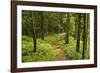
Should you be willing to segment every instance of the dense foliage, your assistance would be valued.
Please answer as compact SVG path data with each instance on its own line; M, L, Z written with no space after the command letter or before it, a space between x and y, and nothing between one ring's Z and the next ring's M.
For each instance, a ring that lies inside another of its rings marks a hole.
M89 14L87 13L79 13L61 12L53 12L33 11L29 11L23 10L22 13L22 61L25 62L43 61L48 61L65 60L72 60L89 59L90 57L90 39L89 34L90 36L89 27L90 26L89 19Z

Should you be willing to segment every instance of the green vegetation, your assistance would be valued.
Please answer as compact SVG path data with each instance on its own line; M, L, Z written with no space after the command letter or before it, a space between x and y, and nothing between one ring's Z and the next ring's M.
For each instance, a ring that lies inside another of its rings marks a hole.
M40 39L37 40L38 44L37 45L38 50L37 48L37 52L33 53L32 54L33 48L33 42L31 37L29 37L23 36L23 40L24 38L23 43L23 47L22 45L23 49L23 52L22 50L23 54L23 62L27 62L36 61L47 61L56 60L56 56L53 50L54 48L48 43L46 42L48 41L44 41Z
M69 60L77 60L86 59L90 59L90 40L89 33L90 35L89 28L89 14L83 13L85 14L81 13L58 12L52 12L32 11L28 11L24 10L23 12L22 10L22 62L29 62L48 61L52 61Z
M81 48L79 53L76 53L75 48L75 44L76 46L75 42L76 42L73 37L70 37L69 41L70 40L69 44L65 44L64 40L63 39L64 37L63 36L59 34L55 34L55 35L46 36L45 39L46 40L43 40L39 39L41 38L37 39L37 49L38 47L37 52L33 53L32 54L34 44L33 46L33 44L32 37L23 36L23 47L22 45L23 49L23 52L22 50L23 54L23 62L27 62L38 61L55 61L60 59L58 58L57 60L57 55L62 53L59 51L58 52L59 48L62 49L63 49L65 53L64 53L66 57L70 60L75 60L82 59L82 40L81 43ZM86 59L89 59L89 50L86 50ZM60 47L58 48L54 47L53 46L54 42L55 43Z

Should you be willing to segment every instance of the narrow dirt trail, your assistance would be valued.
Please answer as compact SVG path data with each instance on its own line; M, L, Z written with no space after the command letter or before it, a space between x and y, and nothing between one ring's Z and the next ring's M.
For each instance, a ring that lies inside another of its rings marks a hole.
M52 47L56 48L55 49L56 54L57 52L56 57L57 55L57 60L61 60L60 61L64 60L68 60L68 58L65 54L64 50L61 48L60 48L59 44L56 43L58 42L53 42L52 45Z

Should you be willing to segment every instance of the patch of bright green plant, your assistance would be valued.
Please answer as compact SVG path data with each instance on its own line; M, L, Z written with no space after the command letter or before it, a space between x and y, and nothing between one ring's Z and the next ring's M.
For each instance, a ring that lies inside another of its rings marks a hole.
M31 37L23 36L22 40L23 38L22 44L23 42L22 49L22 61L25 62L32 62L36 61L34 62L39 61L52 61L56 60L56 55L53 50L54 50L52 46L45 41L41 40L42 39L37 39L37 51L36 52L32 52L34 48L33 49L33 45L34 47L33 42Z
M66 56L68 56L70 60L78 60L82 59L82 53L83 47L82 49L83 45L82 43L84 42L80 41L80 51L78 53L76 50L76 40L72 37L70 37L69 40L70 40L69 44L65 44L65 41L63 40L58 42L61 48L64 49ZM85 50L85 59L89 59L89 55L90 57L89 53L89 49Z

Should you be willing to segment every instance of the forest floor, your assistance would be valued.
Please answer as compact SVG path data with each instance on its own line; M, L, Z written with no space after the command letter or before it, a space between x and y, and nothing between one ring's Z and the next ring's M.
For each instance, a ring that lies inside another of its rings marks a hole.
M23 36L22 41L23 45L22 43L22 62L31 62L36 61L34 62L43 61L56 61L71 60L78 60L82 59L82 41L80 41L80 50L79 54L77 51L76 53L76 40L72 37L70 35L69 40L69 44L65 44L64 35L64 33L60 34L56 34L47 36L46 35L43 41L41 38L38 38L37 41L37 48L36 52L33 53L33 51L30 55L30 50L31 52L34 48L33 49L34 44L33 46L33 41L32 37L24 36ZM89 59L89 49L85 51L87 52L85 53L86 59Z

